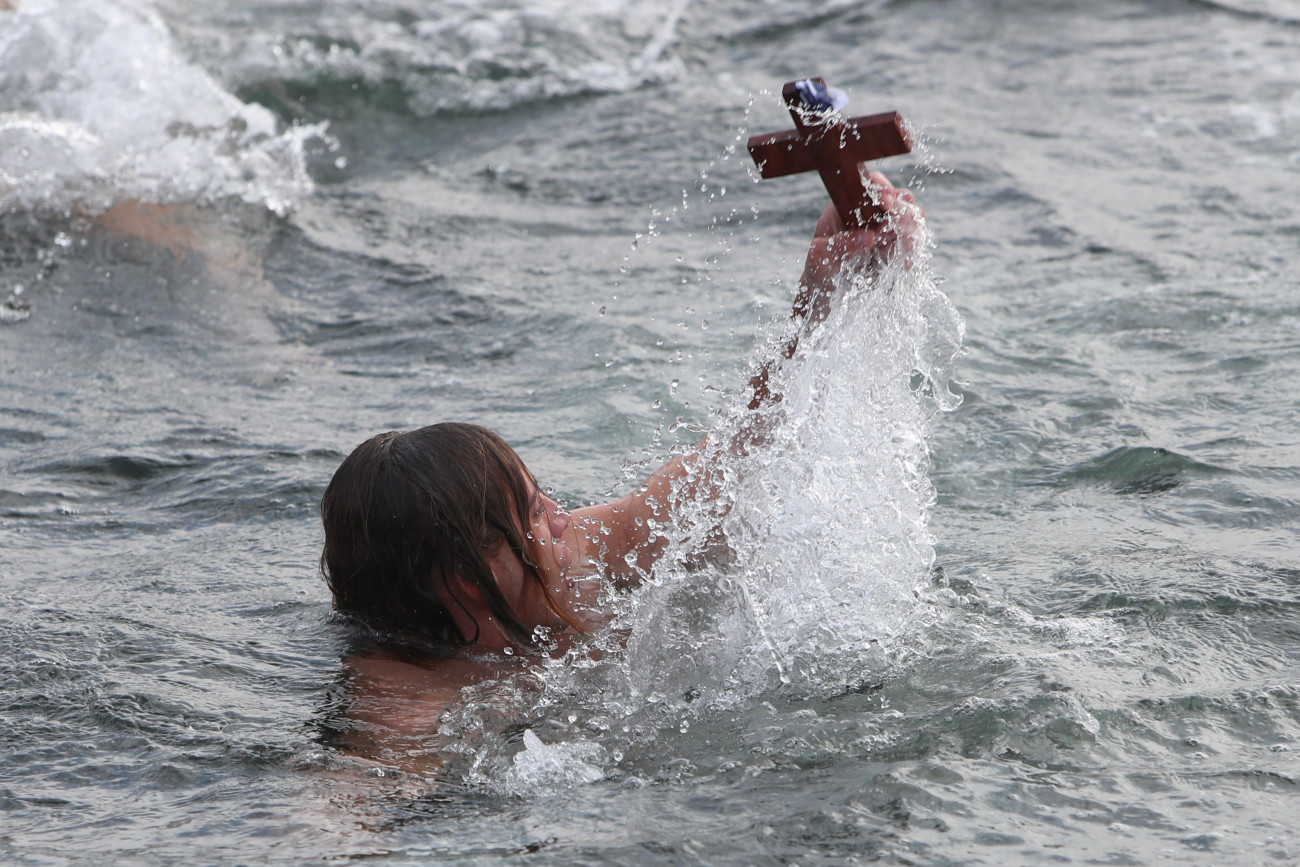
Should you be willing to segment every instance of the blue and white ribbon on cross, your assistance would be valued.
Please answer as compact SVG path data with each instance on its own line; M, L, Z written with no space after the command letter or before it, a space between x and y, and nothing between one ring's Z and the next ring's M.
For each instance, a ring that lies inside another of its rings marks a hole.
M843 91L827 86L810 78L796 82L795 86L798 91L805 106L816 111L840 111L848 106L848 97Z

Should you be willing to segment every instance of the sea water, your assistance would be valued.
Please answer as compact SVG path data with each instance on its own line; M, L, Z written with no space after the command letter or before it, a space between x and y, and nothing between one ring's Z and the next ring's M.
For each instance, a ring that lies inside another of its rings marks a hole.
M0 619L0 857L11 863L494 863L522 856L549 863L1157 862L1290 863L1297 855L1297 415L1300 14L1289 2L783 2L221 3L18 1L0 13ZM689 535L643 589L623 599L605 657L574 654L469 691L428 735L449 764L428 777L356 761L337 747L349 719L341 637L317 572L320 492L345 453L377 431L459 418L498 429L556 494L575 507L622 493L659 460L731 425L749 373L780 342L807 241L826 196L812 177L755 183L742 146L748 134L789 125L775 94L786 79L816 73L851 94L851 114L898 109L917 127L924 151L880 167L917 191L935 241L929 260L874 287L848 272L835 311L787 367L768 443L729 466L724 544L694 548ZM150 242L95 223L104 207L132 199L173 206L185 233Z

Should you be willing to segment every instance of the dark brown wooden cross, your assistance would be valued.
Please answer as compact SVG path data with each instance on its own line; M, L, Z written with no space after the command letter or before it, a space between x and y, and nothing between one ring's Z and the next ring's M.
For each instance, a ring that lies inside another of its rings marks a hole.
M788 82L783 87L782 96L794 120L795 130L751 136L747 147L764 179L811 171L818 172L846 228L864 228L871 222L882 218L882 208L872 203L872 197L863 183L859 166L863 162L910 152L912 141L898 112L845 119L829 108L820 109L806 105L797 82ZM813 77L812 81L826 87L823 79Z

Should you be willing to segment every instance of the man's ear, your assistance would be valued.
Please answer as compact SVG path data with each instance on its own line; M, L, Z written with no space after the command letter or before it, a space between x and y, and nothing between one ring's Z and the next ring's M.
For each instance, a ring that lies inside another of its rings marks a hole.
M476 583L462 576L458 570L452 574L448 582L453 595L476 605L486 605L487 599L483 589Z

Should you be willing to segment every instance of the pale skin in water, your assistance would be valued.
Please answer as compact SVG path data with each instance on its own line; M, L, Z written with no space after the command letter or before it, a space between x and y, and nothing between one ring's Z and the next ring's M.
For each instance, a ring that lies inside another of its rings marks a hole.
M669 520L673 502L708 495L698 473L687 485L682 482L697 454L674 459L651 474L635 491L613 502L567 511L540 488L524 468L532 498L526 532L540 584L506 544L485 554L494 577L510 609L526 631L544 627L566 647L576 631L556 610L556 606L594 632L607 616L599 608L602 577L622 587L648 572L663 552L664 542L654 537L653 524ZM463 634L478 634L467 656L416 661L377 648L349 659L349 717L354 724L347 747L358 757L378 757L381 752L405 771L428 773L441 763L420 748L437 728L439 717L465 686L497 676L521 664L498 654L521 652L518 642L494 619L482 590L472 582L454 575L455 592L461 604L446 606ZM817 222L794 306L795 317L824 318L835 278L847 260L869 256L909 255L915 242L914 230L923 214L915 205L911 191L896 188L879 172L870 175L882 207L891 215L888 225L845 232L834 207L828 207ZM751 381L755 394L751 409L780 398L768 394L766 368ZM418 759L400 759L410 752L421 754ZM629 554L638 568L628 565Z

